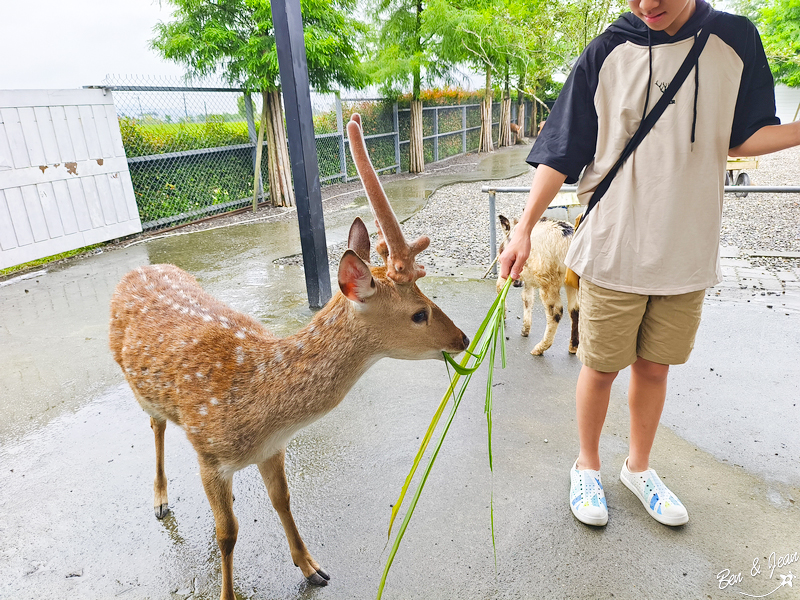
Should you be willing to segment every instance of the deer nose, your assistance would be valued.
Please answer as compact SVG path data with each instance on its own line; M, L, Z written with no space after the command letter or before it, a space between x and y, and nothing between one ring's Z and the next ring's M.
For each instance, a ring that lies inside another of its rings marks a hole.
M470 339L464 334L463 333L463 338L462 340L464 348L464 349L468 348L470 343Z

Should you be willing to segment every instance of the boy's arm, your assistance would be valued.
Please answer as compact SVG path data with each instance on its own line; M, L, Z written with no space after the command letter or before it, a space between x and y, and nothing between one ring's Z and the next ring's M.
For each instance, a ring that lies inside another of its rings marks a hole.
M758 130L743 143L736 147L729 149L729 156L734 157L757 156L763 155L800 145L800 120L786 124L765 126Z
M510 275L512 279L518 280L524 265L530 253L530 237L532 229L539 220L545 210L555 197L566 179L566 175L541 163L537 168L534 176L530 193L521 218L514 230L511 239L505 248L499 259L500 267L500 276L506 280Z

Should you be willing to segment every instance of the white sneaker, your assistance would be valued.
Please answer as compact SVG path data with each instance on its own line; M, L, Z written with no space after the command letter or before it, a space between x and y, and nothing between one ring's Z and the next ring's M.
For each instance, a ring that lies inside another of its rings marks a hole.
M669 526L679 526L688 522L688 512L682 503L662 482L654 469L649 469L643 472L633 473L628 468L626 459L621 471L620 478L623 484L638 497L648 512L656 521Z
M573 514L578 520L588 525L599 526L606 525L608 520L607 505L601 480L600 472L595 470L577 470L577 459L570 472L571 485L570 496L570 507Z

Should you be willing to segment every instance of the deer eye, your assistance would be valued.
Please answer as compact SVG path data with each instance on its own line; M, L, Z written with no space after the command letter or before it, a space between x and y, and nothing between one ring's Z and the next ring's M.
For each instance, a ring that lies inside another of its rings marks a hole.
M415 323L422 323L427 322L428 318L428 314L426 310L423 309L415 313L412 317L412 321Z

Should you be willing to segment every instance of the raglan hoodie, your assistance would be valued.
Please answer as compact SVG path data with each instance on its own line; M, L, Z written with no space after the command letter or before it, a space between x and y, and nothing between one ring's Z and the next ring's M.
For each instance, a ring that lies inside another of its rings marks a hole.
M773 81L757 30L746 18L716 11L702 0L697 0L696 11L675 36L649 29L639 18L628 12L588 45L572 70L547 121L527 160L534 166L544 164L566 175L568 184L578 181L578 197L586 205L596 187L616 162L647 110L651 109L674 76L703 27L711 27L710 37L696 64L661 117L614 178L608 190L576 232L565 263L587 281L609 289L648 295L675 295L704 289L720 282L719 245L725 169L728 149L740 145L763 126L777 124Z

